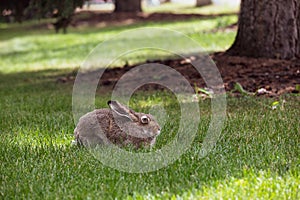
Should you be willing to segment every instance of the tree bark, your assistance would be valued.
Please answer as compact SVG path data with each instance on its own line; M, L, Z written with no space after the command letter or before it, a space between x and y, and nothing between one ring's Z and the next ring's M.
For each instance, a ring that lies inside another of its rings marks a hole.
M208 5L212 4L212 0L197 0L196 3L196 7L199 7Z
M16 0L14 1L10 1L10 5L12 5L12 8L15 19L16 22L21 23L22 23L24 17L24 13L25 9L29 6L30 2L30 0L22 0L16 1Z
M115 0L115 8L114 12L142 12L141 1L142 0Z
M229 55L233 55L253 57L260 57L284 59L289 59L300 58L300 0L242 0L241 4L241 8L238 25L238 32L235 41L231 47L227 52Z

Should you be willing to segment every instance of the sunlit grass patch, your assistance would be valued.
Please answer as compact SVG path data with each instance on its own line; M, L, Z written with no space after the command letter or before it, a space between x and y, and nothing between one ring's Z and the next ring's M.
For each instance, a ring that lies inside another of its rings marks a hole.
M235 36L235 31L231 32L218 32L214 33L209 31L228 26L236 21L238 16L227 16L227 17L208 19L193 19L182 22L150 22L120 27L97 29L90 28L83 31L79 31L75 29L71 29L67 35L59 34L54 34L51 30L45 31L41 35L38 30L25 31L22 27L18 29L16 37L11 37L11 32L9 28L5 29L1 37L0 46L0 53L1 57L0 64L0 72L5 73L42 70L51 69L63 69L78 68L89 54L97 45L118 35L121 31L132 30L136 28L151 27L158 27L178 31L195 40L202 47L204 51L217 51L224 50L230 46ZM148 59L164 59L163 55L153 52L142 52L141 50L140 55L136 55L129 60L131 64L144 62ZM135 45L139 40L131 39L114 42L107 51L108 54L118 54L118 46L127 45L125 46ZM154 42L152 43L166 43L165 46L171 48L175 44L171 42L172 38L165 40L165 36L154 36L148 35L146 39ZM189 52L191 50L183 44L181 51ZM180 45L180 38L173 38L174 42ZM119 64L123 65L125 62Z

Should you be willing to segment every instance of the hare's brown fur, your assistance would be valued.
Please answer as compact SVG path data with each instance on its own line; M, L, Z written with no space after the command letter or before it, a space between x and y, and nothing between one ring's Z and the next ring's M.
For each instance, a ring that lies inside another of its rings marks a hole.
M115 144L119 146L132 145L138 148L145 146L150 146L154 145L157 136L160 132L160 127L151 114L147 114L141 113L137 113L120 104L117 102L112 102L113 104L110 109L99 109L89 113L80 118L79 122L77 126L74 131L75 139L76 137L77 142L86 146L90 146L106 144ZM145 119L147 123L141 121L141 119Z

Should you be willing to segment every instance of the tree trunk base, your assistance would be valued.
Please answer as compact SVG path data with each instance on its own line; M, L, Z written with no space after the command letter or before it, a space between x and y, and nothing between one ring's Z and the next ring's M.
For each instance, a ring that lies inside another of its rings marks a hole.
M212 0L197 0L196 3L196 7L200 7L208 5L211 5L212 4Z
M134 13L142 12L141 0L115 0L115 7L114 11L115 13L130 12L136 12Z
M232 55L252 57L260 57L282 59L291 59L300 58L300 0L262 0L258 1L248 0L243 0L241 3L241 9L238 26L238 32L235 41L231 47L227 52L228 55Z

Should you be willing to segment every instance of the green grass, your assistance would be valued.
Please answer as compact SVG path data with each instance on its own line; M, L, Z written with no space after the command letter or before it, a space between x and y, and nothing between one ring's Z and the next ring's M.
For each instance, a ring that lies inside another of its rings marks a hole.
M152 23L97 29L78 30L72 29L68 35L55 35L51 31L34 29L24 30L17 25L1 27L0 50L0 135L0 199L167 199L300 199L300 153L299 96L281 96L279 102L287 102L275 110L270 109L274 99L250 97L236 98L229 97L227 104L227 120L221 135L213 151L203 158L199 157L200 148L209 125L211 114L209 100L200 100L201 122L195 139L192 145L180 159L163 169L151 173L135 174L121 172L105 166L84 149L69 145L73 135L74 124L72 113L72 83L56 83L57 78L76 69L87 55L98 43L121 31L144 26L158 26L180 30L197 41L204 47L211 51L224 50L230 45L236 32L211 32L216 28L225 26L236 21L236 15L222 18L169 23ZM178 105L173 96L166 92L146 93L140 92L134 95L130 105L136 110L147 112L153 104L164 102L169 117L158 139L156 148L160 148L174 138L179 117ZM106 101L110 99L110 94L96 94L96 107L106 107ZM127 41L123 44L134 44L134 41ZM162 38L152 38L162 43ZM30 27L33 25L29 23L21 26ZM158 55L150 54L149 58Z
M56 69L77 68L94 48L100 43L113 37L119 33L126 30L132 30L136 28L151 27L159 27L179 31L191 38L197 41L202 48L207 51L221 51L227 49L233 41L236 33L235 32L221 33L210 33L210 30L227 26L237 21L237 16L228 16L226 17L201 20L197 19L193 19L183 22L140 23L135 25L116 27L110 27L99 29L93 28L85 30L71 29L67 35L59 34L54 34L52 30L43 30L29 29L33 24L22 25L22 27L15 27L15 26L3 28L0 38L0 72L5 73L20 71L46 69ZM133 45L137 42L134 38L124 41L122 39L107 49L107 53L118 54L118 45L128 46ZM162 57L154 51L151 54L142 52L136 56L136 63L143 62L148 59L158 59ZM150 37L146 38L154 43L164 43L164 36L154 37ZM164 45L172 47L174 44L170 42ZM168 42L173 38L168 38ZM174 38L179 43L178 39ZM186 49L180 49L183 51Z
M220 139L215 148L207 157L200 159L198 155L204 135L210 120L210 101L200 101L201 115L201 124L193 145L179 160L167 167L158 171L142 174L131 174L117 171L103 165L84 149L70 146L74 124L72 119L71 96L72 85L55 84L55 78L48 78L38 83L25 83L19 79L11 85L6 87L6 91L1 89L1 112L6 114L0 115L1 138L0 143L0 161L1 178L0 193L3 198L32 198L37 199L70 198L74 197L78 198L107 199L117 198L140 199L156 199L176 197L205 199L210 198L258 198L263 199L273 197L277 199L299 199L299 187L300 183L299 170L299 109L299 101L294 97L281 97L287 101L283 109L271 110L272 99L240 98L228 98L228 118ZM133 108L145 112L150 104L161 99L169 105L165 108L173 115L166 124L156 145L160 146L170 140L177 116L177 107L172 97L165 93L156 93L154 97L152 94L137 94L131 104ZM104 107L110 95L97 95L97 107ZM34 78L45 75L41 74L26 74Z

